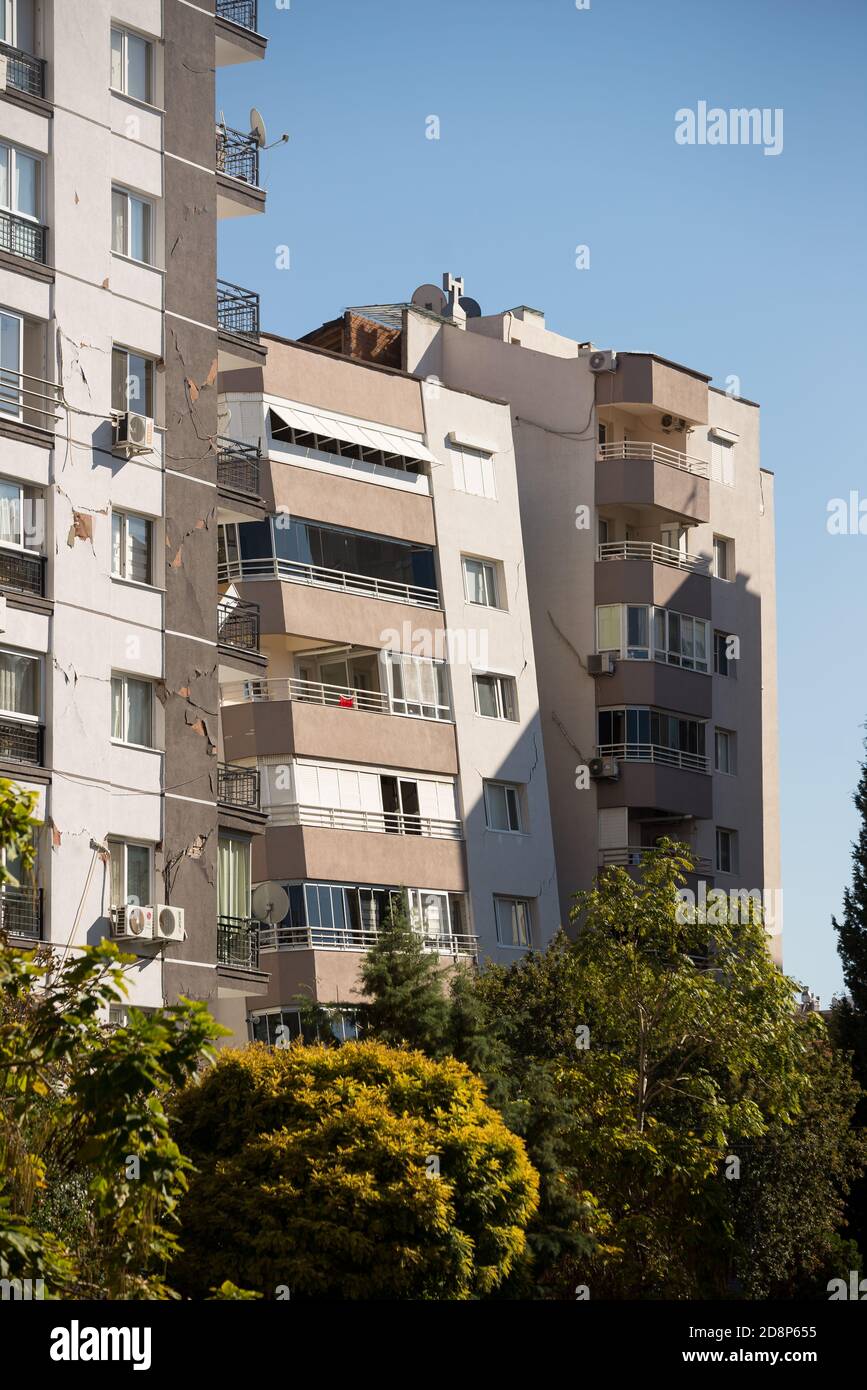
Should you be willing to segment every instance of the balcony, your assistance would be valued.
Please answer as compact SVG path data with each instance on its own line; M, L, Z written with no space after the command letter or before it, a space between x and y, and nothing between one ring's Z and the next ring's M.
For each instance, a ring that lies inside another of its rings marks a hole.
M0 932L5 932L8 936L35 941L41 940L43 932L42 889L35 887L17 887L5 886L0 891Z
M647 846L626 846L600 849L598 862L600 866L640 867L646 857L652 850ZM694 872L713 872L713 864L710 858L702 857L694 857Z
M374 926L366 928L315 926L290 926L281 924L277 926L261 926L259 932L260 951L338 950L366 953L380 937L380 929ZM475 958L478 954L478 937L470 934L444 934L436 936L421 936L425 951L454 958L463 957Z
M260 298L258 294L222 280L217 280L217 316L218 326L221 331L236 336L258 338L260 330Z
M41 766L43 762L43 727L37 723L21 722L4 718L0 720L0 760Z
M637 441L623 441L600 445L598 449L598 457L601 461L614 460L632 460L656 462L704 477L708 477L709 467L707 462L661 444Z
M273 824L285 826L301 826L332 830L370 832L378 834L402 835L459 841L463 838L463 829L461 820L448 820L395 811L373 811L326 807L296 803L274 805L270 809L270 818Z
M46 561L44 556L29 554L15 550L0 549L0 589L44 597L45 593L45 573Z
M365 690L294 678L274 678L232 683L221 688L221 702L228 704L266 702L295 701L348 710L357 710L387 715L391 712L388 697L379 691Z
M597 557L599 561L621 560L636 560L659 564L704 575L710 575L710 559L655 542L633 541L604 542L599 544Z
M220 489L259 500L261 452L260 447L222 438L218 440L217 469L217 482Z
M216 128L217 217L230 218L264 211L266 196L259 183L259 157L260 145L255 135L220 124Z
M258 924L250 918L234 917L220 914L217 921L217 961L219 965L242 970L257 970L259 963L259 937Z
M261 59L265 57L267 41L257 30L258 18L257 0L216 0L215 47L215 57L218 68Z
M648 518L648 524L659 524L660 514L687 523L708 522L710 514L709 464L666 445L650 442L623 441L599 446L595 471L596 503L603 507L653 508L657 514Z
M253 32L257 32L257 0L216 0L216 13L217 17Z
M222 600L218 605L218 644L243 652L260 653L260 629L259 606L255 603L233 598Z
M0 250L39 264L46 264L47 254L47 228L41 224L4 210L0 214Z
M43 99L45 95L45 61L4 43L0 43L0 59L6 58L6 87L22 94Z
M278 579L285 582L308 585L386 601L433 609L440 609L439 593L436 589L341 571L280 557L266 557L259 559L247 559L221 564L218 569L218 582L229 582L235 579L245 580Z
M649 763L707 774L710 770L707 756L652 743L638 742L598 745L597 756L601 758L615 757L618 761Z
M0 371L0 431L17 433L16 427L22 427L25 435L29 429L52 434L56 429L62 398L62 388L55 383L4 366Z
M257 768L221 762L218 766L218 776L217 799L220 805L243 810L259 812L261 810L259 773Z

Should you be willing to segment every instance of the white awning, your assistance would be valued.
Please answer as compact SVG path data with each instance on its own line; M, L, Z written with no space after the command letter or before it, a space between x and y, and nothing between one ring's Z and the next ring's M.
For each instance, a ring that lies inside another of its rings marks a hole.
M439 462L417 436L341 416L326 414L308 407L268 401L268 407L286 425L296 430L316 435L322 438L334 438L367 449L374 449L435 465Z

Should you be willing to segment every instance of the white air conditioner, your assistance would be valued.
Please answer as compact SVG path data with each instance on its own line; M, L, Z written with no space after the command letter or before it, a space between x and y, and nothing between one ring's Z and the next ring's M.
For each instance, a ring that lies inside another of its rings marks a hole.
M128 410L116 419L115 426L113 451L123 453L129 456L133 454L152 450L154 437L154 422L152 418Z
M155 917L155 939L163 941L182 941L186 939L184 920L184 908L168 905L156 905L153 910Z
M153 906L128 905L114 910L112 918L112 936L119 939L153 940L155 933L155 915Z
M590 353L588 360L589 370L594 373L613 372L617 370L617 352L612 350L603 350Z
M613 675L615 671L615 657L612 652L597 654L589 654L587 658L587 672L592 676Z
M589 765L590 776L595 780L605 780L614 781L619 780L619 765L617 759L613 757L597 757L590 760Z

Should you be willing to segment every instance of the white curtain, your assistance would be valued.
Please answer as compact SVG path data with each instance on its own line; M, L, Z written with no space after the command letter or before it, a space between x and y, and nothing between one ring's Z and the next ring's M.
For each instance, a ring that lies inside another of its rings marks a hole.
M37 663L33 659L20 656L3 651L0 655L0 708L8 712L35 716L38 712L36 705L36 683Z

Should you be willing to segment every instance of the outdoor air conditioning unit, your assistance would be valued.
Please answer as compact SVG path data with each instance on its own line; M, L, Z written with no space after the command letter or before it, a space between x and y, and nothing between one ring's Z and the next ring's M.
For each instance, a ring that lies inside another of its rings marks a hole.
M130 455L151 450L153 446L154 432L154 422L152 418L128 410L117 418L115 424L113 451Z
M590 760L589 765L590 776L595 780L601 780L614 781L619 780L619 765L617 759L613 757L597 757Z
M612 350L604 350L602 351L595 351L590 354L588 360L590 371L595 373L610 372L616 371L617 367L617 352Z
M153 906L127 905L114 911L112 925L112 936L119 939L153 940L155 933L155 915Z
M587 658L587 672L592 676L613 675L615 671L615 658L613 652L598 654L589 654Z
M661 419L661 426L664 431L672 431L683 432L686 428L687 423L685 419L681 417L675 417L670 414L664 414Z
M157 905L152 909L155 917L155 925L154 938L161 941L182 941L186 938L184 922L184 908L168 905Z

